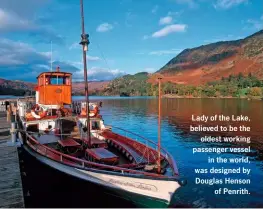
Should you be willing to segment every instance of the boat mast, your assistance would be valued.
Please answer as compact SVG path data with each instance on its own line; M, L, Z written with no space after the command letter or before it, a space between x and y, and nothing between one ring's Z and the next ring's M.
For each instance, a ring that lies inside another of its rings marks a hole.
M81 18L81 23L82 29L81 40L80 44L82 45L83 57L84 73L85 91L86 110L87 122L87 138L89 143L89 147L91 144L90 127L89 109L89 104L88 89L88 85L87 68L86 51L88 51L88 44L90 43L88 37L89 39L89 35L87 34L85 34L84 19L84 13L83 4L83 0L80 0Z
M159 77L158 79L159 89L158 106L158 156L157 163L158 169L158 173L161 173L161 79L163 78Z
M52 66L53 62L52 64L52 52L53 54L52 50L53 52L52 44L52 40L51 43L51 50L50 63L51 67L50 65L51 69L51 73L53 71Z

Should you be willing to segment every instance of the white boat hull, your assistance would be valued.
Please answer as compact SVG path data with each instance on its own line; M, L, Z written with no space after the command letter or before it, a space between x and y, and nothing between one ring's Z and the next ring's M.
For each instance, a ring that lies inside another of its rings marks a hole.
M153 199L164 202L167 204L169 204L175 191L181 186L177 181L167 180L161 180L139 177L132 177L126 176L119 174L109 174L106 172L102 173L101 171L92 170L92 171L88 170L84 170L73 167L57 162L39 154L32 150L26 145L24 145L25 150L34 157L41 162L55 169L84 180L98 184L107 187L111 189L118 190L122 193L122 192L126 192L130 193L144 196Z

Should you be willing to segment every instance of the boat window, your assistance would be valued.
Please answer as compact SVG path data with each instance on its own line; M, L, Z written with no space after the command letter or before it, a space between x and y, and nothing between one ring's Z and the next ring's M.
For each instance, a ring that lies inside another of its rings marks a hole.
M63 81L63 77L59 76L55 77L51 77L50 82L51 85L60 85L64 84Z
M92 121L92 130L100 130L100 128L99 121Z

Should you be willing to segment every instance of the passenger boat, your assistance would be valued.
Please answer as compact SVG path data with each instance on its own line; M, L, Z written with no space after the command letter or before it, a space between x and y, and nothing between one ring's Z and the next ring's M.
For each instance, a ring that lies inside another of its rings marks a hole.
M86 100L81 102L73 102L71 97L72 81L72 77L71 73L63 72L58 68L53 72L43 72L37 78L38 83L36 89L36 100L35 104L30 103L20 100L17 103L19 126L19 138L21 139L23 148L31 155L39 161L55 169L77 178L100 185L112 190L117 194L132 201L141 206L152 207L163 207L169 205L177 189L181 186L186 184L186 181L180 178L175 161L169 153L160 146L160 129L158 144L151 141L139 135L120 128L105 125L102 115L100 113L101 104L93 103L89 103L88 94L87 76L85 63L87 46L89 42L88 38L83 29L82 37L84 64L84 72ZM83 6L81 0L82 12Z

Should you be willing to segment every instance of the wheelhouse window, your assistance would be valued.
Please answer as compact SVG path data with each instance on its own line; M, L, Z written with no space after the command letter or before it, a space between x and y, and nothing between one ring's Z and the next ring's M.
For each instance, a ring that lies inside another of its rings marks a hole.
M71 81L70 76L46 76L45 79L45 84L48 85L71 85Z
M51 85L60 85L64 84L63 81L63 77L58 76L56 77L51 77L50 82Z

